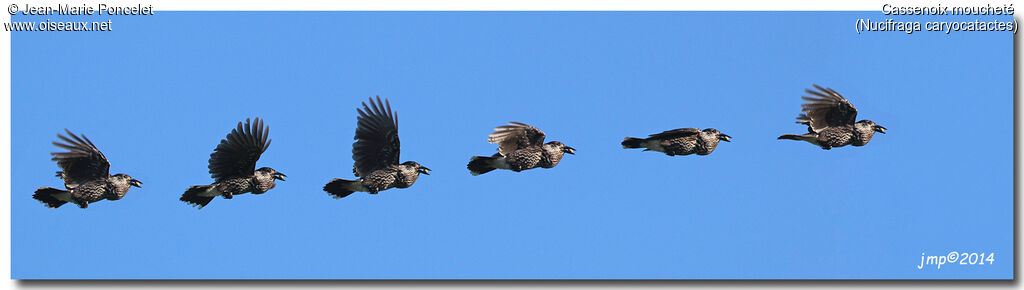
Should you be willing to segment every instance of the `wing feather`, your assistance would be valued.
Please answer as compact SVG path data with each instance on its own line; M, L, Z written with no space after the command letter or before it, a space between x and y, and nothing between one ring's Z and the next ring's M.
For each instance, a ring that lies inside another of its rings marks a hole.
M819 131L825 128L850 125L856 122L857 110L847 99L831 88L824 88L815 84L814 86L818 91L807 89L805 91L812 96L802 96L802 99L808 102L801 105L803 114L798 117L797 123L808 124L813 131Z
M508 125L504 125L495 127L493 132L488 136L488 143L499 143L499 153L505 156L516 150L531 146L543 144L546 136L544 132L535 127L519 122L509 122Z
M64 130L70 138L59 134L56 136L65 143L55 142L51 144L69 151L51 153L53 161L57 161L58 165L63 171L57 174L63 179L67 188L72 188L89 181L101 178L105 178L109 176L109 163L107 159L87 137L83 136L79 137L67 129Z
M371 97L368 106L364 101L362 110L357 108L358 113L356 133L354 139L358 140L353 144L353 157L354 162L353 171L357 177L366 176L375 170L399 163L400 153L400 142L398 132L397 113L393 112L387 99L382 102L378 95L375 102Z
M209 172L214 179L218 181L229 178L249 176L253 174L257 162L262 154L269 147L270 141L267 134L269 130L265 129L263 121L259 117L252 120L246 119L245 123L239 122L236 127L221 141L210 156L209 163Z

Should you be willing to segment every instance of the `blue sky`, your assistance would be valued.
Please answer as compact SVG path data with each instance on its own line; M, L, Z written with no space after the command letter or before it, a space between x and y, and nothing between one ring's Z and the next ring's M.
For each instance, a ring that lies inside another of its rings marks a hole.
M856 33L852 27L858 17L885 20L879 12L561 12L419 13L397 12L159 12L154 16L112 18L113 32L12 33L12 278L893 278L1012 278L1012 35L1008 33ZM332 199L320 188L333 177L351 178L351 147L358 104L374 94L388 98L399 116L403 160L414 160L434 170L410 188ZM273 167L289 176L268 194L216 200L200 211L176 200L189 185L211 183L206 162L214 147L238 121L257 116L265 118L273 143L257 165ZM30 197L36 187L61 185L49 156L55 135L65 127L89 137L111 159L111 173L126 172L146 183L119 201L101 201L82 211L72 205L50 210ZM866 146L821 150L809 144L775 139L780 134L805 132L795 121L804 89L814 83L837 89L860 110L859 118L872 120L890 129ZM506 121L527 122L579 151L554 168L471 176L464 167L470 156L495 153L485 136ZM709 156L672 157L620 148L625 136L640 136L681 127L716 128L734 137ZM950 251L994 253L995 264L917 269L921 255L944 255ZM18 15L14 20L43 20Z

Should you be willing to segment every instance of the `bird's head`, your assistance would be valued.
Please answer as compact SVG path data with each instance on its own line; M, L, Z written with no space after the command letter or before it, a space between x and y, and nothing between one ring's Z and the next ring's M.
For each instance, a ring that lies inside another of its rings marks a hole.
M273 178L278 180L285 181L284 177L288 177L284 174L279 172L274 169L267 167L262 167L257 170L257 172L260 172L269 175Z
M871 127L875 132L879 132L880 133L885 134L887 129L885 127L881 126L870 120L862 120L857 123L860 123Z
M575 155L575 153L576 149L573 148L558 141L551 141L553 142L548 142L547 145L553 146L562 150L562 152Z
M416 162L412 161L407 161L401 164L411 167L415 169L416 169L417 174L418 173L429 175L430 169L421 165Z
M709 128L702 130L702 131L713 136L715 136L720 140L728 142L731 142L731 136L725 134L713 128Z
M141 188L142 182L133 178L126 174L121 173L111 176L114 178L123 180L127 181L130 186L138 187Z

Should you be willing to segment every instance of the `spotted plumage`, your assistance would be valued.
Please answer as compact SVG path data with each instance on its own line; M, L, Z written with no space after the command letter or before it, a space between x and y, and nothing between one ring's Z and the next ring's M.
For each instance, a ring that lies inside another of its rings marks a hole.
M323 190L336 199L343 198L357 191L373 194L392 188L407 188L413 185L421 174L429 175L429 169L413 161L399 163L400 151L400 144L398 132L397 113L393 112L387 99L383 103L378 95L375 102L371 97L369 107L364 101L362 109L358 109L357 125L352 157L354 161L353 170L355 176L360 178L356 180L348 180L335 178L324 186Z
M69 151L51 153L53 159L63 171L57 171L56 176L63 179L66 190L62 190L50 187L41 187L36 190L33 197L51 208L56 208L71 201L81 208L87 208L89 203L93 203L101 200L118 200L124 197L132 186L141 187L141 182L125 174L109 175L109 164L107 159L88 138L83 135L79 137L65 129L69 137L58 134L57 137L64 142L53 142L54 145Z
M545 133L535 127L523 123L511 122L507 125L503 125L495 128L493 133L488 136L488 142L498 144L498 153L491 156L473 156L467 166L472 175L479 175L497 169L504 169L518 172L535 168L553 168L560 162L565 153L574 154L575 149L557 141L544 143Z
M264 127L262 119L256 118L252 121L246 118L245 125L241 122L221 141L210 156L208 169L211 176L216 181L212 184L192 186L181 196L180 200L198 208L204 207L216 197L220 196L226 199L232 199L234 195L247 193L260 194L264 193L275 187L275 180L283 181L286 175L268 167L255 169L256 163L269 146L269 127Z
M832 89L814 85L817 91L808 89L804 90L813 97L804 96L801 98L808 102L801 105L803 113L797 117L797 124L808 125L808 133L800 135L794 134L785 134L777 138L782 139L806 141L827 150L848 145L859 146L865 146L873 137L875 132L885 134L886 128L868 120L856 121L857 115L857 110L847 99Z
M731 137L712 128L702 130L695 128L681 128L650 135L648 138L640 138L628 137L623 140L621 144L625 149L638 148L645 148L644 151L655 151L664 153L669 156L697 154L698 155L707 155L713 152L718 145L720 140L730 142Z

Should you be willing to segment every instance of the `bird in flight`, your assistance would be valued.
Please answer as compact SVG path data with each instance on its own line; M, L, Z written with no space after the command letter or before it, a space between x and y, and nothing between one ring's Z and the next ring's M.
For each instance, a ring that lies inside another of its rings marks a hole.
M392 112L389 101L385 99L383 103L378 95L375 102L371 97L369 107L364 101L362 110L358 108L357 126L355 134L352 155L354 162L353 171L358 180L333 179L322 188L335 199L343 198L357 191L376 194L380 191L392 188L407 188L413 185L421 174L429 175L429 169L413 161L400 162L400 144L398 132L397 113Z
M257 161L270 145L269 132L269 127L264 127L262 119L256 118L251 122L247 118L244 124L240 122L218 145L210 156L208 168L211 175L215 182L209 185L198 185L192 186L185 191L180 200L201 209L217 196L221 196L226 199L230 199L235 195L247 193L262 194L275 187L275 180L284 181L285 174L279 172L269 167L255 168Z
M62 190L50 187L41 187L36 190L33 198L43 203L50 208L56 208L68 202L74 203L81 208L87 208L88 204L106 199L111 200L118 200L124 197L132 186L141 187L141 182L125 174L109 175L110 164L102 152L87 138L83 134L80 138L66 129L65 130L69 137L58 134L57 137L65 143L53 142L55 146L69 151L51 153L53 159L63 171L56 172L56 176L63 179L67 190Z
M701 130L696 128L681 128L650 135L649 138L640 138L628 137L621 143L623 147L627 149L638 148L646 148L642 151L655 151L664 153L669 156L697 154L698 155L707 155L713 152L718 145L720 140L730 142L731 136L725 134L713 128L709 128Z
M885 134L886 128L877 124L870 120L863 120L857 121L857 110L847 99L831 88L824 88L817 85L813 85L818 91L808 89L804 90L814 97L801 96L808 103L802 104L802 113L797 118L796 123L808 125L808 133L800 135L792 134L785 134L777 138L781 139L806 141L827 150L848 145L859 146L864 146L870 141L876 132Z
M520 122L511 122L506 125L496 127L488 137L488 143L495 143L499 145L498 152L490 157L482 156L473 156L467 166L472 175L480 175L496 169L504 169L518 172L539 167L544 168L553 168L559 163L565 153L574 154L575 149L557 141L544 143L545 133L535 127Z

